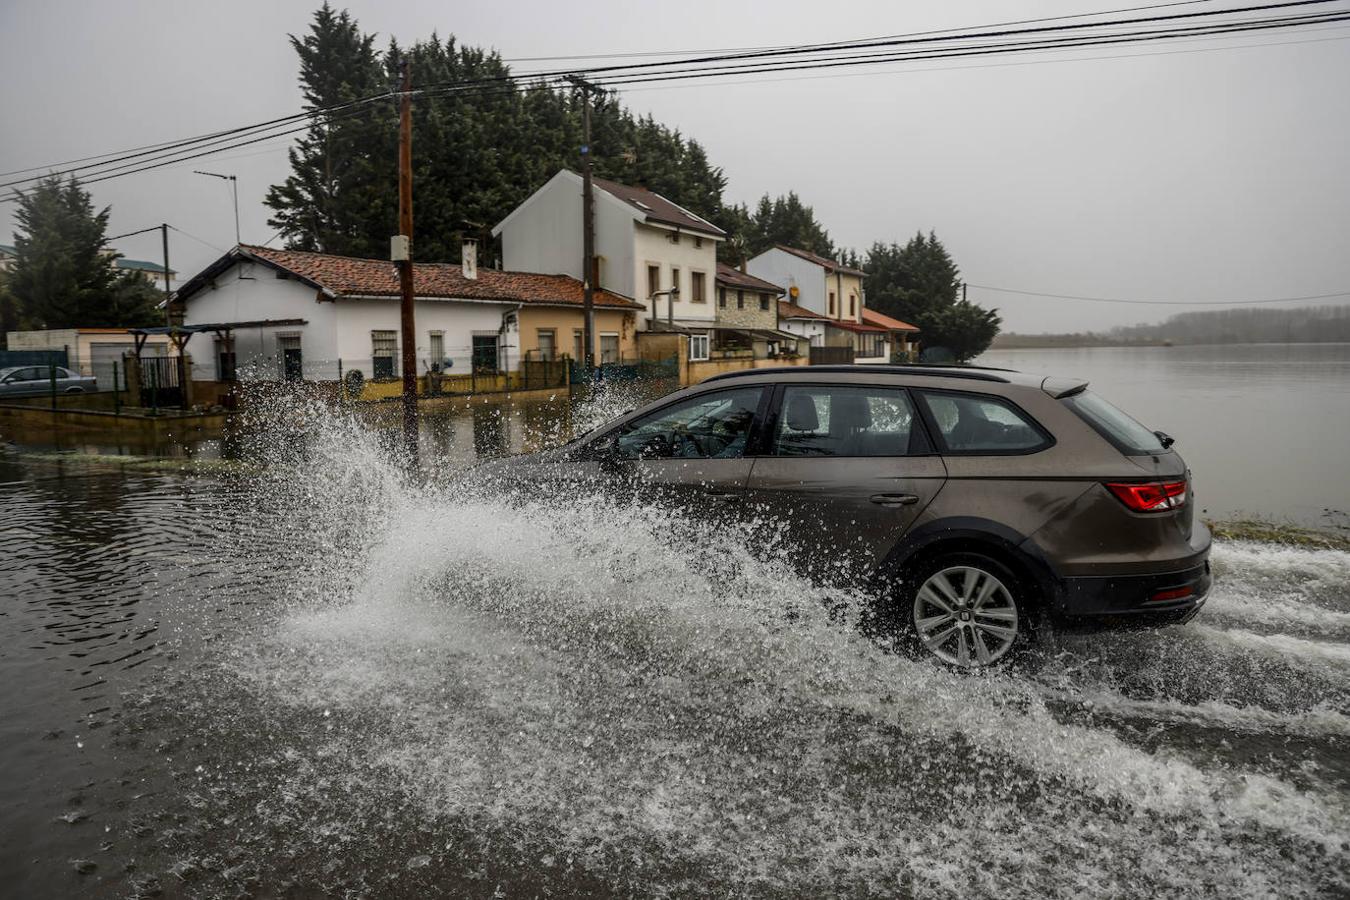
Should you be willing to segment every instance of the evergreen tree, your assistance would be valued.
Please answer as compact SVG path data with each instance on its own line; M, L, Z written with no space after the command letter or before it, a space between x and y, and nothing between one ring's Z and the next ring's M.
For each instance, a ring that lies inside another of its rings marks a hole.
M507 77L511 73L498 55L435 36L403 49L392 41L382 53L346 11L338 12L326 4L316 12L307 35L290 37L300 60L300 80L309 108L327 107L379 94L398 83L403 58L410 60L414 85L432 88L414 97L415 253L420 260L457 260L463 236L486 237L487 231L561 168L577 168L582 134L580 103L571 91L535 87L452 90L453 86ZM393 101L377 101L320 118L291 153L292 175L267 194L273 222L293 248L381 258L387 255L389 236L396 232L397 112ZM720 217L725 176L709 163L702 147L649 117L638 119L610 97L595 99L592 120L592 156L596 175L647 187L715 223Z
M976 305L958 301L960 290L959 269L934 232L926 236L919 232L904 245L874 243L867 254L865 287L868 307L919 326L924 347L947 347L958 360L967 360L984 351L996 335L1001 321L996 310L986 310Z
M754 256L778 244L805 250L833 259L835 249L826 229L816 220L813 208L803 204L795 191L772 200L765 193L752 213L745 205L726 210L723 216L728 232L742 243L748 256Z
M21 328L123 327L150 324L154 319L157 296L137 272L118 273L113 264L118 255L104 251L107 221L111 208L95 211L89 194L75 181L54 176L40 181L34 188L20 196L16 217L18 228L15 239L17 258L6 278L5 292L10 295L6 317Z

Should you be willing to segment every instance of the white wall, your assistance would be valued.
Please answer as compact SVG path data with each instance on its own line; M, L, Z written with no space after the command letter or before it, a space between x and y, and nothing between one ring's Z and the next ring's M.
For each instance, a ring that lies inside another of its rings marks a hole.
M503 252L502 261L505 270L549 274L564 274L581 280L583 264L583 221L582 178L565 170L558 173L493 230L502 237ZM634 296L632 232L635 210L597 187L595 194L595 254L602 258L600 287L627 296Z
M333 301L319 301L317 290L293 279L279 279L274 269L245 261L216 276L215 283L187 300L184 321L186 325L284 319L304 319L306 325L242 329L233 332L237 369L241 377L254 377L267 380L280 377L280 364L277 349L278 334L299 334L306 378L330 377L320 372L311 373L311 363L336 358L336 318ZM209 381L217 377L215 334L201 333L189 339L186 350L193 358L193 378Z
M825 273L822 267L775 247L771 248L748 261L747 270L749 274L777 285L789 293L783 298L812 312L827 316L826 301ZM800 291L796 298L792 297L789 290L794 285Z
M811 320L791 319L781 319L779 325L781 330L807 338L812 346L824 346L825 323Z
M473 335L498 335L499 364L508 370L518 370L520 357L518 327L511 323L503 330L504 320L514 324L516 304L425 299L416 301L414 309L419 375L425 374L429 360L430 332L443 331L444 354L453 361L449 373L469 372ZM337 350L343 361L344 372L359 368L368 380L372 376L372 331L383 330L400 331L400 302L396 299L344 299L336 301L338 317ZM401 373L401 334L395 356L395 371Z
M651 307L648 295L647 267L656 264L661 268L660 282L662 291L672 286L672 268L679 268L680 295L674 305L675 320L714 322L716 317L716 241L709 237L702 237L702 247L696 247L696 234L680 233L678 243L670 242L673 231L640 224L636 226L634 240L634 279L640 287L636 299L647 307L647 312L639 314L639 330L647 330ZM691 274L695 269L704 273L704 303L692 303ZM664 296L657 299L658 317L663 321L667 319L669 298Z

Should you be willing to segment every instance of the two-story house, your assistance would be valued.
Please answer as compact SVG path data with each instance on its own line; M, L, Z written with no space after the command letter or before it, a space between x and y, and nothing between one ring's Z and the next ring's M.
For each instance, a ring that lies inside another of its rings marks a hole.
M744 354L759 359L797 354L800 336L779 328L779 299L784 293L782 288L734 267L719 263L717 267L717 313L712 352L716 355Z
M646 331L676 331L689 334L690 359L707 359L717 319L714 295L717 273L716 248L726 233L699 216L652 191L594 177L594 265L591 281L596 288L633 299L646 310L638 316L637 328ZM583 276L583 181L581 176L565 168L557 173L491 230L502 241L502 264L506 270Z
M888 329L863 322L864 297L863 284L865 273L806 250L777 245L747 261L747 272L782 287L793 305L828 320L822 342L825 347L852 347L855 363L883 363L889 360Z

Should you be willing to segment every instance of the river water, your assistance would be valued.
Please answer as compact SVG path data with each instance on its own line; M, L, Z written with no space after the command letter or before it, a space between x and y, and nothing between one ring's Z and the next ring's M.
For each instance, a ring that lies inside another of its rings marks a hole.
M557 438L548 409L451 416L423 435L442 455L412 484L389 461L387 433L296 401L230 453L265 465L213 469L0 449L0 771L0 881L7 897L764 895L768 896L1324 896L1350 893L1350 553L1227 542L1213 553L1218 585L1202 616L1186 626L1126 635L1044 635L1028 659L995 674L963 675L872 643L850 626L862 599L804 582L776 557L772 529L736 530L585 496L562 508L473 492L448 475L470 459ZM621 397L582 411L593 420L626 405Z
M1079 348L1007 350L984 353L978 364L1084 378L1102 395L1150 427L1171 434L1194 473L1197 503L1212 518L1251 516L1330 528L1350 527L1350 344L1263 344L1126 348Z

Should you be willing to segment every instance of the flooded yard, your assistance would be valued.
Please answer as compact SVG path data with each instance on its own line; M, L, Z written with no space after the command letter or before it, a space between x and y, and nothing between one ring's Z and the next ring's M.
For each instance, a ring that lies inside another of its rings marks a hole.
M364 423L317 419L302 408L260 441L183 452L228 460L214 467L22 449L0 450L0 709L0 835L0 881L12 896L824 896L1329 896L1350 890L1350 552L1223 540L1213 550L1217 588L1199 618L1182 627L1111 635L1042 634L1029 657L994 673L965 675L867 640L853 625L864 599L805 581L779 558L770 528L721 527L595 496L549 505L474 490L453 475L475 459L557 439L566 417L553 408L458 414L424 426L427 477L409 482L389 460L387 432ZM622 409L622 400L585 408L579 426Z

